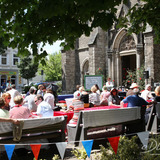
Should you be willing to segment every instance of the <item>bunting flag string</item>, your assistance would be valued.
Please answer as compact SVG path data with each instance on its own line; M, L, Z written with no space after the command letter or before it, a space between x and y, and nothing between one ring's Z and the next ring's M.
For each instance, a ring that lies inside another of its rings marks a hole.
M38 159L39 153L40 152L41 144L30 144L32 151L36 160Z
M65 151L67 144L67 142L61 142L59 143L60 142L56 143L56 145L62 160L63 160Z
M149 131L144 131L146 132L141 132L137 133L137 134L143 145L144 149L147 149L148 143L149 137L148 139L149 135Z
M93 144L93 140L85 140L87 141L82 141L82 143L84 147L89 158L90 158L90 156Z
M118 137L114 137L108 138L109 142L115 153L116 155L117 153L119 141L120 136Z
M4 146L7 153L8 159L11 160L12 156L15 146L21 145L23 146L28 145L26 146L30 145L33 153L36 159L37 160L38 158L41 146L42 145L47 145L56 144L58 150L62 159L63 159L65 151L67 144L71 144L77 142L82 142L83 145L85 149L88 156L89 158L92 148L93 144L93 140L82 140L80 141L62 142L48 143L36 144L27 144L23 143L15 144L0 144L0 146ZM146 150L147 147L149 138L149 132L147 131L143 131L145 132L141 132L130 134L123 135L126 136L133 135L137 134L137 135L141 141L141 142ZM109 142L113 149L115 153L116 154L117 154L119 139L121 137L113 137L107 138L107 137L105 138L97 138L96 140L108 139Z
M8 144L4 145L4 146L9 160L11 160L12 156L15 146L16 145L11 144Z

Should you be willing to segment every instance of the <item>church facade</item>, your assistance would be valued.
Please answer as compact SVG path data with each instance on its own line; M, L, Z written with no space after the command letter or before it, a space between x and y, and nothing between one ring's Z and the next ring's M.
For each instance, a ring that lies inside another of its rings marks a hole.
M154 36L152 28L149 25L144 33L128 35L126 28L121 28L117 29L116 26L118 24L113 24L112 28L110 28L107 32L98 27L93 30L89 37L82 35L75 43L75 49L73 50L62 52L62 90L66 93L72 93L75 89L76 85L79 84L84 85L84 75L95 75L99 68L104 76L104 82L106 79L106 77L111 77L116 87L122 86L125 79L125 75L126 69L133 70L137 70L144 64L145 71L149 71L149 79L146 80L146 83L150 83L153 87L155 83L160 81L160 75L158 74L160 71L160 67L159 63L160 57L160 45L154 43ZM128 5L121 4L118 8L117 16L118 18L127 14L129 8L134 5L136 1L131 1Z

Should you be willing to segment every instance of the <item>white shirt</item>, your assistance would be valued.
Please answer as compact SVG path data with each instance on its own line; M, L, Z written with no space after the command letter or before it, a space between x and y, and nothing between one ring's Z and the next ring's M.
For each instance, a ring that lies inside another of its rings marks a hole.
M141 97L145 99L146 100L148 100L154 97L152 95L151 92L152 91L145 90L141 93Z
M50 104L44 101L43 101L38 105L37 110L37 114L43 115L41 116L43 117L53 117L53 112L52 108Z
M32 111L36 112L37 110L37 106L34 101L34 99L36 95L35 94L31 94L25 98L24 101L25 102L27 103L27 106L30 111Z
M44 101L48 102L50 104L53 110L54 108L54 103L55 99L53 94L50 93L46 93L43 98L44 98Z
M7 94L8 92L11 96L11 99L9 104L12 109L15 105L14 100L14 99L17 95L21 95L20 94L17 90L12 88L11 90L7 91Z

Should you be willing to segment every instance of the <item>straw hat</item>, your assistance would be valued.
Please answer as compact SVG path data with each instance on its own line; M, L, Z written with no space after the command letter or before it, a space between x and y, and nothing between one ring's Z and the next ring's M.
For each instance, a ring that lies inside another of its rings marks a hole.
M136 88L140 87L136 84L138 83L132 83L130 87L130 89Z

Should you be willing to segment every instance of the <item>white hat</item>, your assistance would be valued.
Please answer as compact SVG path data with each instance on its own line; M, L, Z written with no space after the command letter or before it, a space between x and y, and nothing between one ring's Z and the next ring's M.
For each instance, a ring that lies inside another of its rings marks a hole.
M76 91L74 94L74 98L76 99L80 99L81 95L80 91Z
M140 87L136 84L138 83L132 83L130 87L130 89L136 88Z
M145 90L149 89L148 88L148 87L152 87L150 86L152 85L148 84L145 86Z
M30 86L30 89L37 90L33 85L31 88Z

